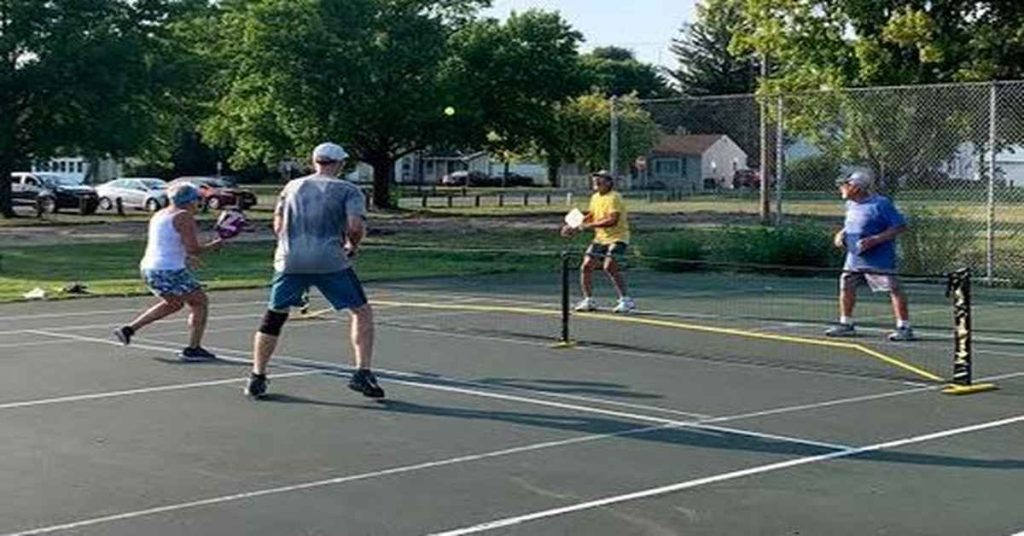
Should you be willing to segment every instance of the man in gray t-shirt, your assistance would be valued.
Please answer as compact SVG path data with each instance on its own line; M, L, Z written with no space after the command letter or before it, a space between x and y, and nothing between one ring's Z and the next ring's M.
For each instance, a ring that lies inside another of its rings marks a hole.
M356 186L338 178L348 154L341 147L332 143L323 143L314 150L313 159L316 173L290 182L282 191L274 213L274 231L278 238L274 259L274 274L268 307L254 341L254 356L253 369L244 393L256 399L265 395L267 386L266 369L291 307L304 305L304 296L310 287L316 287L336 310L349 309L352 315L351 338L356 369L349 382L349 387L371 398L382 398L384 394L371 370L374 331L372 311L362 287L348 260L356 254L365 233L365 198Z
M337 272L349 267L348 257L340 237L346 237L350 219L361 221L365 219L365 200L361 191L352 183L329 176L316 174L291 181L283 190L275 210L275 220L281 221L274 261L274 272L312 274Z

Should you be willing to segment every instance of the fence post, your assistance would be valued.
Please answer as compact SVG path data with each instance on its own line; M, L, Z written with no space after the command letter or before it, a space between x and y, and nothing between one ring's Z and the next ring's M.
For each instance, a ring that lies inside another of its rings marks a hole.
M424 194L421 198L421 207L425 209L428 205L428 196Z
M449 194L447 197L447 206L448 208L452 208L453 206L453 196Z
M525 207L529 205L529 194L530 193L526 192L523 195L523 206Z
M567 192L566 195L566 206L572 206L572 192Z
M612 96L610 100L610 144L609 167L609 171L612 177L617 177L618 158L619 148L618 136L619 122L617 110L617 96Z
M125 214L122 197L115 197L114 202L115 206L117 215L121 216L125 216Z
M995 197L994 193L996 166L997 140L997 86L995 82L990 85L989 106L989 151L988 174L986 247L986 284L993 284L995 252L994 234L995 214Z
M760 167L759 171L760 181L760 194L759 205L760 221L762 225L768 225L770 222L770 206L767 171L768 161L767 132L767 104L764 97L758 99L759 121L759 139ZM760 68L761 80L767 79L767 59L766 55L762 55Z
M784 181L785 177L784 168L784 127L783 123L784 117L784 105L783 96L780 94L777 99L776 136L775 186L776 202L776 225L780 227L783 223L783 214L782 209L784 189Z
M478 194L474 196L474 207L480 208L479 207L481 206L480 195Z
M497 200L498 200L498 206L503 208L504 204L504 193L499 192Z

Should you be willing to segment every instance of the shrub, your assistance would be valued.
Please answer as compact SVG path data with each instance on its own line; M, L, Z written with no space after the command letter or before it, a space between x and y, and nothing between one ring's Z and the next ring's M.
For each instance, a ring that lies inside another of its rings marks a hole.
M833 267L841 265L842 253L832 245L832 232L827 228L819 225L803 224L797 224L771 228L753 227L733 227L725 230L718 241L713 256L714 261L750 264L765 264L806 267Z
M785 163L785 189L790 190L815 191L835 191L835 179L840 176L841 170L839 161L826 155L816 155Z
M670 272L686 271L696 269L696 265L680 261L701 261L705 259L706 249L703 237L692 231L684 230L672 232L660 233L648 237L638 248L639 262L656 270Z

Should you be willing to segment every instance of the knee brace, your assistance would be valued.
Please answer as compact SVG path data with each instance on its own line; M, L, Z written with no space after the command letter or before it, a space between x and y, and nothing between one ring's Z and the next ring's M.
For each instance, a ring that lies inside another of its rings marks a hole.
M258 330L261 333L276 337L280 335L282 327L286 321L289 315L285 312L280 312L267 310L262 319L261 324Z

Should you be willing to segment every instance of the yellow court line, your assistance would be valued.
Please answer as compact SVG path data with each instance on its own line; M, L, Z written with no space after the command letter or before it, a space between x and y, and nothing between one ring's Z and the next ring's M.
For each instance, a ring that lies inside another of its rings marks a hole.
M844 342L748 331L738 329L708 326L688 323L635 317L622 315L612 316L604 314L575 312L572 316L601 320L622 322L733 336L853 350L877 359L931 381L942 383L947 381L937 375L896 358L866 347L860 344ZM552 316L561 315L560 311L531 308L454 304L435 304L415 302L374 301L371 303L383 305L444 310L461 310L485 312L497 312Z

